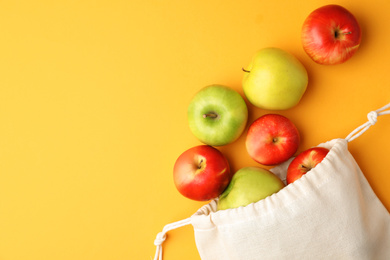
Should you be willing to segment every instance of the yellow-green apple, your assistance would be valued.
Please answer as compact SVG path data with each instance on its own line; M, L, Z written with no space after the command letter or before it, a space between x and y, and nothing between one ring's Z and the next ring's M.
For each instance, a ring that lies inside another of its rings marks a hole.
M173 174L174 183L179 192L184 196L190 199L200 201L206 201L218 197L225 189L229 183L232 177L232 175L228 161L224 155L217 149L208 145L199 145L191 148L182 153L177 159L174 165Z
M243 79L243 88L246 98L255 106L263 109L272 110L286 110L298 104L306 90L308 82L308 75L306 69L298 59L290 53L278 48L264 48L256 53L248 67L242 70L245 72Z
M277 192L285 186L283 182L278 177L268 170L258 167L247 167L239 169L234 175L232 179L225 191L221 195L218 201L217 209L221 210L245 206L263 199Z
M266 114L255 120L249 127L246 138L246 149L251 158L257 162L264 165L275 165L286 161L294 155L298 148L300 143L300 135L298 130L291 120L284 116L277 114Z
M292 161L289 166L287 170L286 182L289 184L295 181L300 178L305 174L312 169L318 164L325 158L329 151L327 148L319 147L313 147L302 152L296 157Z
M213 85L205 87L195 94L188 107L188 120L190 129L195 136L202 142L209 145L220 146L234 142L243 132L246 126L248 115L248 111L247 106L242 96L236 91L228 87L220 85Z
M303 47L307 54L317 63L326 65L339 64L344 62L350 58L357 50L361 41L361 29L356 19L353 14L343 7L338 5L326 5L315 10L307 17L303 24L301 35Z

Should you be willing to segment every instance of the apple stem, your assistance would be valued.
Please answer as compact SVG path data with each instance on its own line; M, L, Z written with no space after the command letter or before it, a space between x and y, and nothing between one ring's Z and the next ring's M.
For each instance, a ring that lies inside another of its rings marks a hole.
M347 35L353 33L351 31L347 32L341 32L337 30L334 32L334 34L335 38L339 38L340 34L343 35Z
M201 159L198 165L198 169L201 169L202 167L203 159Z
M243 68L242 69L243 71L247 73L249 73L251 72Z
M206 117L212 118L216 118L219 116L215 113L211 112L211 113L204 114L203 117L204 118L208 118Z

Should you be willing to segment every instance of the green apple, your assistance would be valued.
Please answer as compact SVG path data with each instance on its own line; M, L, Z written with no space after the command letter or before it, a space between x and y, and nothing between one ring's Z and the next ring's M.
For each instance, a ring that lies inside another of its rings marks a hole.
M286 110L298 104L307 88L308 80L308 75L306 70L299 60L289 53L278 48L263 48L253 58L249 66L244 70L245 74L243 78L243 88L245 95L250 102L257 107L269 110Z
M214 146L219 146L231 143L237 139L243 132L246 126L248 115L248 110L245 102L242 96L237 92L229 87L218 85L213 85L202 88L198 93L197 92L191 101L188 108L188 120L190 129L195 136L203 143Z
M233 176L231 181L225 190L221 195L218 201L218 210L221 210L245 206L263 199L277 192L285 186L283 182L278 177L268 170L258 167L246 167L237 171Z

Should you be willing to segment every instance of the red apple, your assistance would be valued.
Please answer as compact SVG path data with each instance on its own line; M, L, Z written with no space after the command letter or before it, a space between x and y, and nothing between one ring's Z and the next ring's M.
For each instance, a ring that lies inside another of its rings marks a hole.
M337 5L326 5L315 10L308 16L304 22L301 35L303 47L307 54L316 62L320 64L330 65L343 63L350 58L357 50L361 41L361 29L356 19L348 10L341 6Z
M286 180L287 184L289 184L300 178L305 174L312 169L323 160L329 151L328 149L320 147L315 147L306 150L302 152L296 157L294 159L290 164L287 171L287 175Z
M203 201L209 200L217 197L225 190L231 179L233 174L231 173L229 164L225 156L220 151L213 147L208 145L200 145L189 149L182 153L176 160L173 171L173 175L175 186L182 195L192 200Z
M289 159L298 149L300 142L300 135L295 125L287 118L281 115L275 114L266 114L254 121L249 127L246 139L246 148L250 157L254 159L257 162L264 165L275 165L283 162Z

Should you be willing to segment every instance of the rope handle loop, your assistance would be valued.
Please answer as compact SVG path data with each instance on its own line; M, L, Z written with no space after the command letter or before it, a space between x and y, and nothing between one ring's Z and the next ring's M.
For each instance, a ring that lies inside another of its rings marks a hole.
M389 114L390 114L390 103L377 110L369 112L367 115L368 121L355 129L345 138L348 141L346 142L350 142L360 136L366 131L373 125L377 122L377 117L382 115Z
M161 260L163 259L162 254L162 245L163 243L166 239L166 233L170 231L186 225L191 224L191 218L187 218L176 222L165 225L162 231L158 233L155 240L154 241L154 245L156 246L156 250L154 260Z

